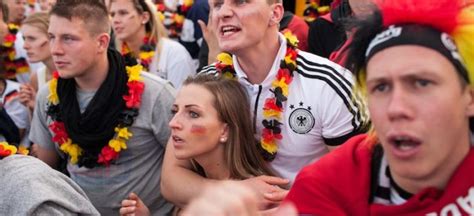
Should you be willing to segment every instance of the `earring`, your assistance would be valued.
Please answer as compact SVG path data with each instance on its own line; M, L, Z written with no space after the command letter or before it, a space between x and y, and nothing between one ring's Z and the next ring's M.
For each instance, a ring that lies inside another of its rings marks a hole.
M223 137L219 139L221 140L220 141L223 143L227 141L227 138Z

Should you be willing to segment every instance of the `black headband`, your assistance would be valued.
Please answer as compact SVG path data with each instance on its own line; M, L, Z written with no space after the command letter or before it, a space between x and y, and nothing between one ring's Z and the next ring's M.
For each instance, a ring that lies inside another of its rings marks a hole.
M466 68L455 44L452 39L447 33L441 32L433 28L426 26L411 24L407 25L402 25L398 26L392 25L374 37L367 48L365 55L366 57L366 62L378 52L386 48L399 45L419 45L437 51L448 59L452 63L463 78L470 84Z

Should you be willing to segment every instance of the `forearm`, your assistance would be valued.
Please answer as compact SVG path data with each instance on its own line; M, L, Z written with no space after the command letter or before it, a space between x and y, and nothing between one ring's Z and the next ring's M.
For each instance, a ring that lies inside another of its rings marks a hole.
M33 144L31 154L44 162L50 166L54 169L57 168L58 160L59 162L59 157L55 151L56 150L48 150L41 147L37 144Z
M200 195L204 188L216 182L215 180L207 179L203 177L188 169L180 167L175 167L173 171L162 174L161 191L164 197L169 201L181 208L184 208L192 200ZM165 168L162 172L165 173Z
M161 191L164 197L169 201L181 208L185 206L194 198L198 196L201 192L208 184L212 184L213 181L205 178L199 175L192 170L192 166L189 160L178 160L175 156L174 152L174 148L172 144L168 143L166 150L163 164L162 168L161 185Z

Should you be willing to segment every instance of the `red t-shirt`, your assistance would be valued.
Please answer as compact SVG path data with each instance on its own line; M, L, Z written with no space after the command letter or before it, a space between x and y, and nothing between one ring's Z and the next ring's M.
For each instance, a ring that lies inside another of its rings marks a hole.
M304 168L298 175L286 199L294 203L301 215L409 215L474 215L474 149L472 148L452 177L444 191L440 191L434 188L428 188L413 196L402 205L386 205L369 203L370 190L371 162L373 146L365 142L366 135L359 135L349 140L343 145L332 153L327 155L316 162Z

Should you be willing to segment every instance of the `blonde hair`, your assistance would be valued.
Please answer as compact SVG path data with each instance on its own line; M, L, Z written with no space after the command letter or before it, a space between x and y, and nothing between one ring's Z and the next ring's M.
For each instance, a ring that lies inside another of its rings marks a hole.
M45 12L37 12L33 14L28 16L27 17L22 23L24 25L30 25L40 29L41 32L45 34L48 34L49 20L49 14Z
M158 48L158 53L161 53L161 44L162 38L167 38L167 31L160 19L158 18L157 11L156 7L151 0L130 0L133 4L134 8L136 9L139 14L144 14L142 13L147 12L150 16L149 22L145 23L145 30L149 35L151 40L147 43L151 43L154 41L158 42L157 46ZM120 46L123 42L116 38L116 46ZM115 0L111 0L111 5ZM121 47L116 47L119 49Z
M229 170L231 179L246 179L254 176L265 175L273 175L272 171L262 157L259 152L253 130L250 107L249 101L245 89L236 81L228 79L221 76L217 76L209 74L201 74L194 77L190 77L184 81L183 86L192 84L202 86L214 95L214 106L218 113L219 119L223 122L227 124L229 132L228 140L225 145L225 154L226 164ZM203 175L202 171L200 174Z

